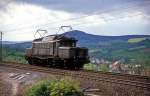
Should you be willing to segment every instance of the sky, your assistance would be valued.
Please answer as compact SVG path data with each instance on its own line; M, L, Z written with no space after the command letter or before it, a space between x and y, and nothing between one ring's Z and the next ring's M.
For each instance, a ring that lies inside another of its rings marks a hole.
M46 30L49 32L45 35L60 33L60 34L64 32L65 31L58 31L60 26L71 26L75 30L80 30L86 32L90 34L103 35L109 36L132 35L150 35L150 0L0 0L0 29L3 33L3 40L8 41L25 41L32 40L39 37L39 34L35 34L35 32L39 29ZM44 31L40 31L40 34L44 34ZM67 31L70 30L66 28L63 30Z

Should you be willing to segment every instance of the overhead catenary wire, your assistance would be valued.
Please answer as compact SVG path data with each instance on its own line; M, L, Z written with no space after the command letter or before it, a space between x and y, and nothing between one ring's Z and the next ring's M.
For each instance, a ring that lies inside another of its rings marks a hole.
M75 24L70 24L73 26L80 26L90 24L90 25L93 24L91 25L96 24L102 23L100 22L90 21L91 22L86 22ZM121 17L116 18L118 19L114 18L110 19L105 19L105 17L101 17L100 19L97 19L97 21L99 20L103 20L108 23L109 22L111 21L125 19L123 18L125 17L127 16L125 16ZM129 18L137 16L141 16L144 15L140 13L139 14L128 16L127 17L131 17Z
M96 12L92 13L92 15L90 14L78 17L75 17L63 20L59 21L50 22L45 24L41 24L37 26L43 26L56 23L68 21L76 20L88 17L93 15L106 13L109 12L113 12L114 10L102 10L104 11ZM126 7L121 7L118 9L125 9L126 10L135 8L136 7L131 7L133 6L137 6L137 4L135 4L131 6L129 7L130 6ZM146 1L142 2L144 3L144 7L147 5L149 5L150 3L150 2ZM15 24L7 24L9 25L5 25L3 26L13 25ZM133 1L131 2L129 2L129 4L133 2L135 2ZM36 24L32 25L35 26L35 25ZM47 20L49 20L48 18ZM126 3L125 2L125 4L126 4ZM139 4L138 3L138 5L139 5ZM117 10L117 11L118 11L119 10ZM39 21L39 20L38 19L38 21ZM20 24L19 23L19 25L20 25ZM146 4L146 5L145 5L145 4ZM115 10L115 11L116 11L116 10Z
M123 16L116 18L108 19L104 17L100 16L100 18L95 21L101 20L105 20L103 21L108 22L116 20L120 20L126 17L131 17L142 16L142 15L140 12L139 14L128 16ZM75 26L80 26L90 24L94 25L92 24L97 24L100 22L91 21L89 22L83 22L77 23L67 24L74 27ZM48 30L57 30L60 28L58 27L47 27ZM14 29L16 30L10 30L13 31L18 31L18 29ZM42 29L42 28L43 27L39 28ZM21 29L23 30L22 27ZM10 32L10 31L9 30L9 32Z
M62 23L63 22L72 21L81 19L89 17L94 15L98 15L102 14L109 13L109 11L104 11L106 12L96 12L96 13L91 15L91 14L86 16L82 16L77 18L74 18L66 20L62 20ZM61 21L57 22L52 22L44 24L36 25L32 26L28 26L17 28L18 29L16 30L22 29L26 29L32 27L38 29L39 27L40 25L40 27L44 26L44 27L50 24L52 24L53 25L58 23L61 22ZM58 29L58 27L52 27L53 28L48 28L52 30L56 30L56 28ZM3 32L15 31L16 29L12 29L10 30L5 31ZM127 8L126 9L126 10L131 9L129 7ZM131 7L132 10L133 7ZM143 6L146 7L148 6ZM115 11L116 11L116 10L115 9ZM112 12L112 11L111 10L111 12ZM125 9L124 9L124 10L125 10Z

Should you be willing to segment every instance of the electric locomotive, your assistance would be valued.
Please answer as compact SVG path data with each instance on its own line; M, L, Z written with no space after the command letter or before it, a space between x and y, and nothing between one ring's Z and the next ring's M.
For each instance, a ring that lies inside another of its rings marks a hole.
M49 35L41 38L35 39L34 39L32 43L32 47L31 48L27 48L25 53L25 58L28 62L28 63L32 65L33 64L40 65L44 66L47 65L51 67L63 68L70 69L82 69L84 65L84 64L89 63L88 49L84 47L78 47L76 46L77 40L75 38L66 36L63 34L56 34L54 35Z

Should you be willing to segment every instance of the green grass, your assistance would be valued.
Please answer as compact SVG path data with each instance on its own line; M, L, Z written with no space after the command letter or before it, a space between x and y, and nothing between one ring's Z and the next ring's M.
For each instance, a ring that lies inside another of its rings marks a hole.
M84 67L84 69L89 70L96 70L97 68L95 64L88 63L90 64L85 64Z
M129 43L136 43L140 42L144 40L146 40L146 38L131 38L133 39L129 39L128 42Z
M109 68L106 64L102 64L98 66L94 64L88 63L90 64L85 64L84 67L84 69L89 70L94 70L98 71L109 72Z

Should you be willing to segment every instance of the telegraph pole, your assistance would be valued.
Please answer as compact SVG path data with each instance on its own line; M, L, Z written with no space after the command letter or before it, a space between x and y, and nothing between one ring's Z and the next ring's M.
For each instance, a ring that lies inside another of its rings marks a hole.
M0 62L2 62L2 37L3 33L1 31L0 33Z

